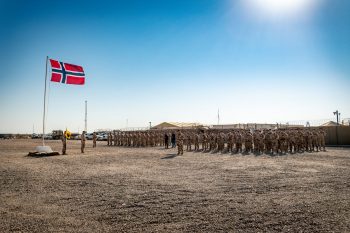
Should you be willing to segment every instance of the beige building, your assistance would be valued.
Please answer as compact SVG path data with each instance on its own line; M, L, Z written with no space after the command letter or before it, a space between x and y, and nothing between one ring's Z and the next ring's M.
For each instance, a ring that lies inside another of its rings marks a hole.
M264 123L266 124L256 123L250 123L242 124L238 123L240 124L230 124L216 125L212 125L211 128L216 129L267 129L286 128L299 128L304 127L303 125L299 125L281 124L270 124Z
M333 121L328 121L330 122L327 122L321 125L323 127L335 126L339 125L337 123Z
M152 127L152 129L191 129L201 127L203 126L203 124L197 123L193 123L175 122L163 122L159 124Z

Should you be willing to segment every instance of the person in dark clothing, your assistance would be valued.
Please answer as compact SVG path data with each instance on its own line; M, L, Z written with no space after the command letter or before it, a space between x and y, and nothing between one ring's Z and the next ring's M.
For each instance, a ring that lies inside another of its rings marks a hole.
M171 140L172 148L175 148L176 146L176 137L174 131L171 136Z
M164 139L165 149L168 149L169 147L169 138L168 133L165 133L164 135Z

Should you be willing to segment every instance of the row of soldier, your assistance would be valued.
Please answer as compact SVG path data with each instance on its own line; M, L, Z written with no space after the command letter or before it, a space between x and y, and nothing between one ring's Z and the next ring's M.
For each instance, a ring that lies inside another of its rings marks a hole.
M108 134L107 142L109 146L146 147L163 146L168 149L170 142L174 148L176 142L178 149L178 154L183 154L183 146L186 146L186 151L193 151L232 153L248 153L252 152L257 153L292 153L308 151L316 151L325 150L325 131L318 128L300 128L294 129L286 128L288 129L262 130L253 130L237 129L223 130L211 129L207 130L201 129L185 129L174 131L158 131L154 130L142 131L115 131Z
M111 132L108 134L107 141L107 145L110 146L114 145L115 146L141 147L148 147L163 146L165 145L164 138L164 132L160 131L157 131L149 130L147 131L117 131Z

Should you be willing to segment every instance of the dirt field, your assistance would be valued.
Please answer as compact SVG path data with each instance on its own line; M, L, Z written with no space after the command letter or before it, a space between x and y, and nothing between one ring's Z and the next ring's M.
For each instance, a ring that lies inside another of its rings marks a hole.
M187 153L183 156L175 156L175 149L149 148L143 149L108 147L102 141L95 150L88 140L86 154L79 154L80 141L69 141L68 148L69 155L38 158L26 157L27 152L34 150L35 145L40 145L40 140L0 140L0 232L44 232L48 231L61 232L350 232L350 149L328 149L328 152L310 153L279 156L270 156ZM53 149L60 150L61 146L59 141L47 142Z

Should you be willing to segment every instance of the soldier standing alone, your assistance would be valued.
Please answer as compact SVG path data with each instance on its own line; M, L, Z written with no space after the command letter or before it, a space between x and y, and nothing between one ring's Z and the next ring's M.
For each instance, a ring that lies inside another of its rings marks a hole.
M86 141L85 137L85 133L86 133L84 130L81 136L81 153L84 153L85 145L85 141Z
M63 146L62 149L62 155L66 155L66 143L67 139L66 136L66 132L65 130L63 134L62 132L62 137L61 138Z
M97 147L96 146L96 144L97 136L95 132L93 134L93 148Z

